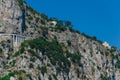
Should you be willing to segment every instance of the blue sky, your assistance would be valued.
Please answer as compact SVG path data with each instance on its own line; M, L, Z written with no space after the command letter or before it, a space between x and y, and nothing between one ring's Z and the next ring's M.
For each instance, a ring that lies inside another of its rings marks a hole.
M119 48L120 48L120 4L119 6L120 0L26 0L26 2L36 10L41 13L45 13L48 17L55 17L61 20L70 20L74 26L75 29L80 30L80 32L83 32L89 35L93 36L95 35L99 40L106 41L110 43L110 45L113 45Z

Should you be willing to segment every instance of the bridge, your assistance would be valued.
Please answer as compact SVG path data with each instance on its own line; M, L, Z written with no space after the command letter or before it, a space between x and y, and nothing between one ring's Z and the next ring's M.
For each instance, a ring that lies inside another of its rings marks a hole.
M24 40L26 40L26 37L18 34L10 34L4 33L0 33L0 37L3 38L0 40L4 39L2 40L7 39L12 39L12 43L14 48L17 47L19 47Z

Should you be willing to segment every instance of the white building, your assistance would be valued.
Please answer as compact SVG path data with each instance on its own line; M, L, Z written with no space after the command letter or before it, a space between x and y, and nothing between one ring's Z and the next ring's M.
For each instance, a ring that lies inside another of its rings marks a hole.
M104 42L102 45L107 48L111 49L111 46L108 44L110 43Z
M57 24L57 22L55 21L51 21L50 20L49 25L55 27Z

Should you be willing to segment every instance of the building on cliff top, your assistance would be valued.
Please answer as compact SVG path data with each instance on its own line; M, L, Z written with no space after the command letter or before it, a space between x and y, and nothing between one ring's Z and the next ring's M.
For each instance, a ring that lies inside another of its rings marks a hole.
M108 44L110 43L104 42L102 45L107 48L111 49L111 46Z

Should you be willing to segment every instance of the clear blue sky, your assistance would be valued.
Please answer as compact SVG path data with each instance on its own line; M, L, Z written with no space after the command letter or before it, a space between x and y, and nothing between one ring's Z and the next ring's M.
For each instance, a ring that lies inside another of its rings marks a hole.
M110 43L110 45L113 45L119 48L120 48L120 0L26 0L26 2L36 10L41 13L45 13L48 17L55 17L62 20L70 20L74 26L75 29L80 30L80 32L83 32L89 35L93 36L95 35L99 40L106 41Z

